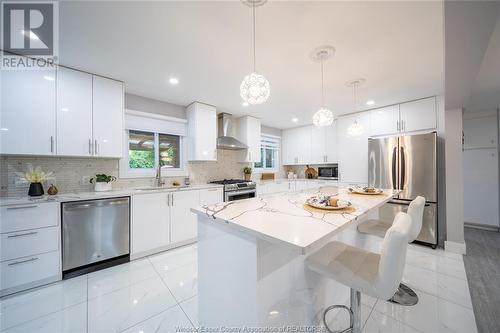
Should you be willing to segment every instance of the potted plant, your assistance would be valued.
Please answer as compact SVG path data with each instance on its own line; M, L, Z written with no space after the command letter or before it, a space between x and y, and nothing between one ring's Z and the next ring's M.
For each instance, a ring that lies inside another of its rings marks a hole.
M244 175L244 179L247 181L251 180L252 168L250 167L244 167L243 170Z
M97 174L95 177L90 179L90 183L94 184L94 191L100 192L103 191L110 191L112 190L112 186L111 182L115 181L117 177L113 176L104 174Z
M29 187L28 196L42 196L44 193L42 182L46 181L53 173L52 172L46 173L42 170L40 166L38 166L35 168L30 164L28 164L28 170L23 173L16 173L20 178L30 183Z

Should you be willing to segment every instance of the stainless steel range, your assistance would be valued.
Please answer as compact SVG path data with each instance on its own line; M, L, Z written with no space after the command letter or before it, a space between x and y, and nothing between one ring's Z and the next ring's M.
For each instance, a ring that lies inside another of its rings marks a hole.
M254 198L256 195L256 183L252 181L241 180L235 179L226 179L219 181L213 181L209 183L224 185L224 201L230 201L246 199L250 198Z

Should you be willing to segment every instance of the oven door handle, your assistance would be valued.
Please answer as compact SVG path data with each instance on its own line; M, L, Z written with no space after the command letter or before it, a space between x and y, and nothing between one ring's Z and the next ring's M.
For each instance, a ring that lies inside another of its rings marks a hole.
M252 189L250 190L246 190L232 191L226 192L226 195L229 197L237 195L252 193L255 193L256 191L256 189Z

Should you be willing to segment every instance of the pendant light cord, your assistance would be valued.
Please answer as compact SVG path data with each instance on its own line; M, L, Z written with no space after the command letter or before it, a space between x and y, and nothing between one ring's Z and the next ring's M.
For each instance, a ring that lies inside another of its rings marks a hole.
M324 75L323 64L323 60L324 56L322 54L321 56L321 98L322 108L325 108L324 99Z
M253 54L254 62L253 60L254 73L256 73L256 27L255 8L255 3L253 0L252 4L253 18Z

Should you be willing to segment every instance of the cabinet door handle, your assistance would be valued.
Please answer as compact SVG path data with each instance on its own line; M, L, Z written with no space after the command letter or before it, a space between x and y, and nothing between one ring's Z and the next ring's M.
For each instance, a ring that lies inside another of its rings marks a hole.
M406 129L406 124L405 120L402 121L403 131L407 130Z
M219 189L208 189L208 191L217 191Z
M24 209L35 208L39 206L35 205L30 205L28 206L21 206L7 207L7 210L11 210Z
M399 126L400 123L398 119L397 124L397 130L399 133L400 129L400 124Z
M8 266L12 266L17 265L24 263L26 263L38 260L39 258L37 257L33 257L35 258L32 258L25 260L18 261L11 263L8 264Z
M171 205L174 206L174 196L175 195L171 194Z
M170 194L167 194L167 206L170 206Z
M39 233L37 232L32 231L32 232L23 233L21 234L10 235L6 238L14 238L26 236L35 235Z
M92 155L92 141L89 137L88 144L88 151L89 155Z
M98 142L96 138L94 144L95 148L94 146L94 151L95 155L98 155Z
M50 149L51 153L54 153L54 138L52 135L50 138Z

